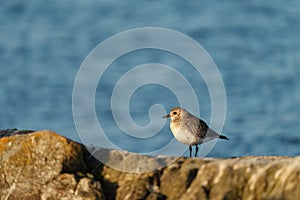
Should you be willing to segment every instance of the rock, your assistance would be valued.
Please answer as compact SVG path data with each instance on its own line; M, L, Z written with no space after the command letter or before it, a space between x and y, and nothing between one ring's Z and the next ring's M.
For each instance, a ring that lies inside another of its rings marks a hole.
M97 148L92 150L92 157L84 145L70 140L51 131L28 132L24 134L21 130L20 134L6 134L0 140L0 199L108 199L131 199L163 200L168 199L278 199L298 199L300 195L300 157L243 157L227 159L205 158L163 157L153 157L135 154L122 151ZM100 158L105 164L100 162L95 158ZM6 131L6 133L13 133L16 131Z
M98 182L93 181L89 178L85 177L78 180L75 175L71 174L62 174L44 186L41 192L41 199L47 200L48 199L76 199L89 200L104 199L101 189L101 184Z
M29 130L19 130L15 128L13 129L0 130L0 138L5 137L6 137L15 135L24 134L30 133L35 131Z
M244 157L228 159L194 158L193 159L180 157L175 159L167 166L163 168L158 168L156 171L144 173L133 173L123 172L104 165L99 168L94 169L93 172L103 184L103 189L108 199L205 199L297 199L300 194L300 188L299 184L300 178L300 157ZM142 169L147 159L155 159L152 157L137 155L119 151L113 150L108 157L116 162L116 158L121 157L120 163L129 156L132 164L138 169Z
M71 174L63 174L66 173L74 173L79 172L86 173L87 167L84 159L86 153L87 153L83 145L72 141L53 132L49 131L40 131L31 133L0 138L0 193L1 199L41 199L41 197L50 197L48 199L59 199L56 195L58 192L67 197L71 195L79 197L86 190L87 192L94 191L99 191L94 198L98 197L101 192L98 187L93 186L92 184L88 185L89 188L83 185L82 178L75 177ZM57 192L50 194L46 192L54 188ZM81 189L78 187L82 185ZM62 190L67 190L63 192ZM73 198L65 198L69 199Z

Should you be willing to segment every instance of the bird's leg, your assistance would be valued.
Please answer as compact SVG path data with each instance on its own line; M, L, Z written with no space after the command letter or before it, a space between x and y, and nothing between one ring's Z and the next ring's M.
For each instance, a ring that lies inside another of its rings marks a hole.
M195 145L196 147L195 157L197 157L198 149L198 145Z
M191 159L192 153L192 149L191 145L189 145L190 157Z

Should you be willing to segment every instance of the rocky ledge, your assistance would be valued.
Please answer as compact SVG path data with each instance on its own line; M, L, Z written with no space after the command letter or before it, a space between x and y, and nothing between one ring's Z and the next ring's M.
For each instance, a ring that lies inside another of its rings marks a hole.
M85 146L81 144L68 139L54 132L48 131L18 131L13 129L0 132L0 200L15 199L121 199L150 199L228 199L299 199L300 193L300 157L242 157L231 159L220 159L180 158L161 157L157 158L133 154L121 151L102 149L98 150L97 157L104 159L108 165L103 164L89 154ZM134 173L125 171L129 169L137 169Z

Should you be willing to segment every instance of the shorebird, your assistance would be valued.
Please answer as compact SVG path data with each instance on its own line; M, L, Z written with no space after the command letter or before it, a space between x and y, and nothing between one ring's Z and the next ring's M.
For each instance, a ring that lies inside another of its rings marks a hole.
M198 145L216 138L222 139L229 140L226 136L218 134L214 130L210 129L206 123L202 120L193 115L183 108L179 107L176 107L171 109L170 113L162 117L165 118L169 118L171 119L170 126L171 131L176 139L180 142L184 144L189 145L190 157L192 156L192 146L196 146L195 158L196 156L197 158L198 149Z

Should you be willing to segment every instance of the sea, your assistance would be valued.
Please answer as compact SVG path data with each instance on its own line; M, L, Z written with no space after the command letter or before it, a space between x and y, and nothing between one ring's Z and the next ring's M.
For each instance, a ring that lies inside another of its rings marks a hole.
M132 0L128 1L106 0L54 0L50 1L32 0L2 0L0 6L0 129L13 128L35 130L52 130L76 141L91 145L124 150L140 154L188 156L188 146L178 143L174 138L169 127L169 121L160 117L169 112L172 107L180 106L185 107L192 113L205 121L220 133L229 137L229 141L220 140L215 142L206 157L265 156L296 156L300 154L300 47L300 1L295 0L285 1L226 1L218 0L184 1ZM193 49L181 36L199 44L202 50ZM181 48L181 56L167 49L172 47ZM165 31L181 37L165 36ZM86 68L87 72L83 78L79 78ZM185 57L186 53L190 56L194 63ZM201 74L195 64L199 63ZM138 35L134 35L134 31L141 31ZM91 59L93 53L97 60Z

